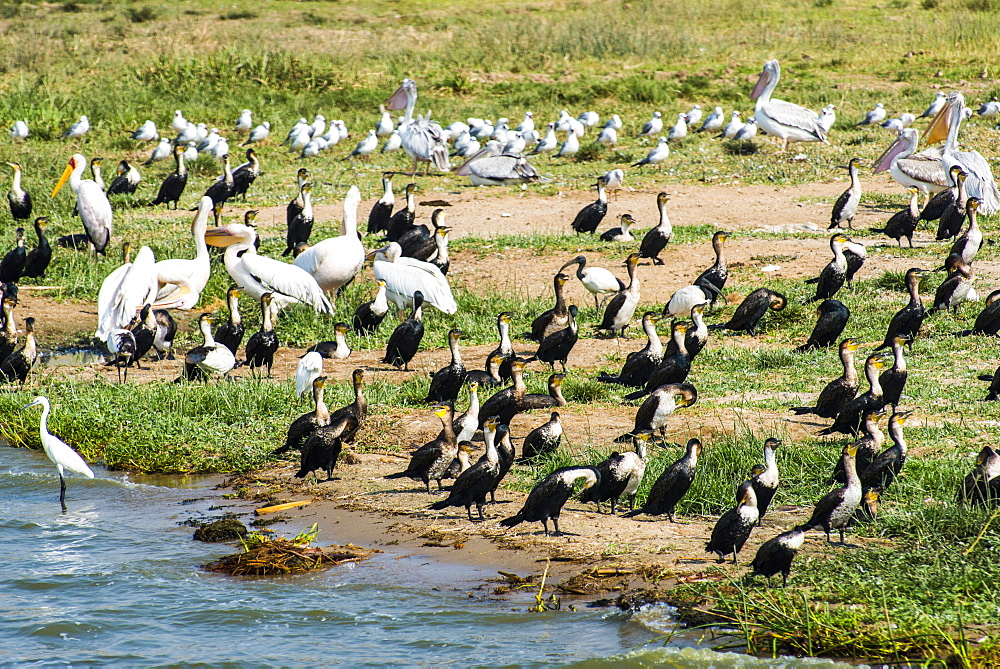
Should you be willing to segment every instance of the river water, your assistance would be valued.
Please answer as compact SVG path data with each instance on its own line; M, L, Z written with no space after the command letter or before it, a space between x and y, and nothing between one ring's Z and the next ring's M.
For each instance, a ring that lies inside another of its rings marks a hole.
M366 562L299 576L261 579L237 579L200 571L198 566L235 550L231 545L210 545L191 541L192 528L179 524L188 518L218 515L221 502L204 479L126 475L96 469L97 479L68 478L68 513L60 513L58 476L42 452L0 446L0 546L4 546L0 584L0 662L4 665L154 665L411 666L537 666L541 665L711 667L833 666L827 661L774 661L713 652L697 645L701 635L689 632L673 637L669 647L645 643L675 630L666 607L631 614L595 609L528 614L526 600L493 600L474 590L485 574L480 568L434 563L429 557L384 553ZM324 537L321 530L320 543L348 542L350 537Z

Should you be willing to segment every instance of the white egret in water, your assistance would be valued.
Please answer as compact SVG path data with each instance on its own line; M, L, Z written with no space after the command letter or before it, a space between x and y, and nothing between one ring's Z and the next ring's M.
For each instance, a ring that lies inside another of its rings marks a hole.
M55 464L58 470L60 481L60 500L63 510L66 510L65 498L66 486L64 475L66 470L91 478L95 476L91 469L79 454L57 437L47 431L47 419L50 412L50 404L48 398L44 396L38 396L21 410L34 406L42 406L42 411L39 428L40 438L44 450L49 459Z

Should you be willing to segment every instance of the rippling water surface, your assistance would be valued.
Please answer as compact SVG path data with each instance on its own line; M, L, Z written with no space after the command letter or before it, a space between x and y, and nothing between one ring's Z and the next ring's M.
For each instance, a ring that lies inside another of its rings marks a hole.
M528 614L522 601L492 601L468 595L491 570L431 562L428 558L386 553L364 563L305 575L271 579L235 579L199 571L198 566L234 550L230 545L209 545L191 541L191 528L177 524L187 518L220 513L204 480L112 474L99 469L95 480L68 478L68 513L60 514L58 474L41 452L0 447L0 545L4 547L0 590L0 662L36 664L216 664L228 662L251 665L534 665L723 667L779 665L692 648L697 637L682 637L670 648L635 648L672 628L666 609L645 611L633 616L601 610ZM320 540L347 542L350 538L321 535Z

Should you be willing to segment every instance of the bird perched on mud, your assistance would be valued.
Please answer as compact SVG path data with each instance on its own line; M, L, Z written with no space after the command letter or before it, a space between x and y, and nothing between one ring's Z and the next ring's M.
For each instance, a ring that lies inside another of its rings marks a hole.
M816 292L814 296L806 300L806 303L833 298L846 281L847 269L847 262L844 252L844 245L850 240L847 236L839 233L832 236L830 240L830 248L834 255L833 259L825 266L816 282Z
M321 426L312 433L302 448L300 469L294 476L302 479L314 470L323 469L327 474L327 481L335 480L332 473L337 463L343 448L343 435L357 429L357 422L353 415L345 415L335 422Z
M554 277L553 281L556 301L553 308L545 311L533 320L528 338L539 343L546 337L564 328L568 324L569 313L564 294L564 288L569 279L569 275L559 272Z
M684 456L665 468L651 488L645 503L642 508L629 513L624 517L633 517L640 514L657 515L667 514L670 522L674 522L674 510L676 506L689 490L695 478L698 457L703 453L703 444L697 438L692 438L687 443Z
M545 536L549 536L548 521L552 519L555 537L562 535L558 521L563 507L573 493L574 484L580 479L584 480L583 487L585 491L600 482L600 476L596 469L589 467L570 466L557 469L548 475L533 488L520 511L515 515L500 522L503 527L513 527L523 522L542 522Z
M838 228L846 222L849 229L853 229L852 223L860 201L862 193L861 185L858 175L858 167L861 163L860 159L851 158L847 166L851 182L850 187L840 195L834 205L831 215L831 222L828 229Z
M606 179L603 176L597 179L596 186L598 197L596 201L587 205L578 212L571 225L572 229L578 234L583 233L594 233L604 218L607 212L608 199L605 190Z
M464 333L457 329L451 329L448 334L448 343L451 355L451 363L431 375L431 383L425 401L428 402L455 401L466 378L466 371L459 348L458 343Z
M563 429L559 412L552 411L549 420L533 430L524 438L521 449L521 461L532 461L540 456L544 457L555 452L560 445L563 433Z
M657 205L659 213L659 220L657 226L646 232L640 245L639 252L640 258L649 258L657 265L661 265L665 262L658 256L672 239L673 228L665 207L670 198L667 193L661 192L657 197Z
M722 515L713 528L710 539L706 545L706 552L715 553L718 557L718 563L724 563L726 555L733 554L733 564L737 564L737 556L759 520L759 512L756 498L751 481L746 481L740 487L737 493L737 505Z
M627 442L634 436L645 431L660 431L661 438L665 438L667 421L674 411L680 407L689 407L697 401L697 390L693 385L685 383L669 383L656 388L638 409L633 430L616 438L615 442Z
M634 509L634 498L645 472L647 459L646 443L651 435L651 431L643 431L633 435L633 452L620 453L616 451L594 468L600 473L600 483L584 491L579 498L583 502L595 502L599 513L601 502L610 501L610 512L613 516L618 500L622 497L628 497L630 511Z
M472 504L476 505L480 521L485 521L484 510L487 494L496 487L502 477L499 454L493 439L487 439L486 444L486 453L474 464L458 476L447 498L431 505L432 510L442 510L452 506L465 506L470 522L474 522L471 510ZM492 431L497 428L496 416L487 420L485 429Z
M441 482L458 451L456 436L453 429L454 410L451 404L443 403L432 407L435 415L442 420L443 429L439 436L414 451L407 467L404 471L388 475L383 478L388 479L409 478L415 481L422 481L426 487L426 491L430 493L430 480L436 480L438 485L438 490L442 489Z
M844 531L862 500L862 487L856 469L855 456L858 448L853 444L848 444L842 451L842 467L846 474L846 483L843 487L833 490L822 497L816 505L809 520L800 527L807 529L822 528L826 534L828 543L831 542L830 534L833 529L839 530L841 545L845 544Z

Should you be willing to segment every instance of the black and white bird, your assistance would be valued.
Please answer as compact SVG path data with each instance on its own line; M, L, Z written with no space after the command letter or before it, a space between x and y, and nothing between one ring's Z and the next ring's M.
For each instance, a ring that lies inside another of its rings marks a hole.
M858 166L861 160L853 157L847 166L851 182L850 187L840 195L834 205L831 215L831 222L827 229L837 228L846 222L849 229L853 229L852 223L861 199L862 191L858 173Z
M900 248L902 247L902 239L907 238L910 248L913 248L913 237L920 220L920 212L918 204L919 190L916 186L912 186L907 189L911 196L907 207L897 212L888 220L883 228L871 228L870 232L884 234L890 238L896 240Z
M630 441L632 436L645 431L660 432L661 438L665 437L668 419L674 413L677 408L689 407L697 401L697 390L693 385L685 383L670 383L659 386L653 390L637 411L633 429L615 439L616 443Z
M844 532L862 500L862 485L856 469L855 457L857 452L856 444L849 444L843 448L841 457L843 470L846 474L846 485L829 492L818 501L810 517L801 527L805 529L821 528L826 532L827 542L831 542L830 533L835 529L839 531L841 544L845 543Z
M816 282L816 292L814 296L806 300L806 303L833 298L846 281L847 271L847 260L844 253L844 246L850 240L847 236L839 233L832 236L830 240L830 247L834 257L824 268Z
M733 554L732 563L737 565L737 556L746 542L759 520L759 512L755 493L751 481L747 481L741 485L737 495L737 505L722 515L713 528L710 539L706 545L706 552L715 553L718 557L718 563L724 563L726 555Z
M578 234L583 233L594 233L606 215L608 206L608 201L605 189L605 179L602 175L597 181L596 186L598 197L596 201L587 205L578 212L571 225L572 229Z
M703 445L701 441L692 437L687 443L684 455L674 462L666 467L651 487L650 492L643 507L625 515L631 517L642 514L653 515L667 514L670 522L674 522L674 510L676 506L689 490L695 478L698 459L703 451Z
M106 195L130 195L135 192L141 180L141 176L136 167L123 159L118 165L116 177L107 188Z
M550 419L530 432L524 438L521 449L521 461L531 461L537 458L547 456L555 452L560 445L563 433L563 427L558 412L553 411L550 415Z
M640 258L650 258L657 266L665 263L659 255L672 238L673 230L666 208L669 197L667 193L662 192L657 195L657 205L659 213L659 220L657 226L646 232L640 245L639 252Z
M7 195L8 203L11 214L15 222L25 220L30 220L32 213L32 199L29 192L22 186L22 167L17 163L9 162L6 164L13 169L13 178L10 190Z
M610 330L613 336L617 331L620 336L624 336L625 329L629 326L641 299L640 284L637 274L637 269L640 257L638 253L632 253L625 262L630 281L628 287L616 294L609 302L605 310L602 321L595 329L600 330Z
M548 521L552 520L554 528L553 535L558 536L562 534L559 528L559 517L563 507L573 493L574 485L582 478L584 491L599 483L599 474L593 467L570 466L555 470L535 485L520 511L515 515L500 522L503 527L513 527L523 522L542 522L545 534L549 536Z
M630 511L634 510L634 501L636 493L645 473L647 460L646 443L650 437L651 431L644 431L632 436L634 452L614 452L606 459L594 467L600 473L600 483L584 491L579 499L583 502L595 502L599 514L601 502L610 502L610 513L614 514L620 497L628 497Z
M392 188L392 172L385 172L382 177L383 194L380 198L373 206L369 214L367 229L369 235L387 231L389 227L389 222L392 215L392 210L395 204L395 198Z
M786 586L792 563L803 543L808 528L801 526L797 526L772 538L761 545L750 565L752 576L765 576L769 582L771 577L779 573L782 575L782 586Z
M413 306L410 316L397 327L390 336L386 346L386 353L381 362L390 364L405 371L409 371L408 364L419 348L424 332L424 325L422 321L422 305L424 300L422 292L416 291L413 296Z

